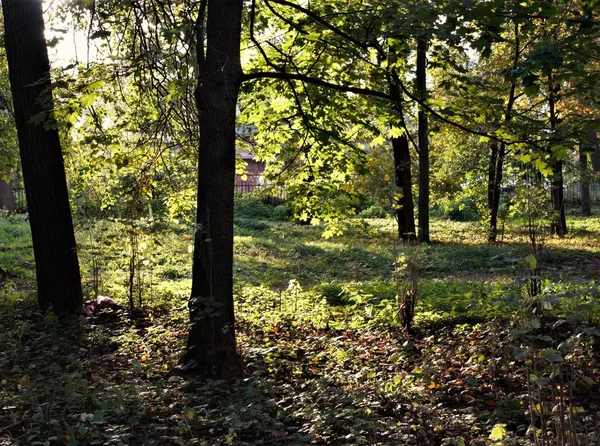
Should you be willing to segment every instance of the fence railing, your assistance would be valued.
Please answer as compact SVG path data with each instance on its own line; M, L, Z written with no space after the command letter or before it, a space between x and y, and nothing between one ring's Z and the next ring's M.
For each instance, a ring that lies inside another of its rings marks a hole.
M264 176L257 174L248 174L244 181L241 176L236 176L236 179L234 189L236 192L243 193L250 193L260 189L264 186Z
M236 179L234 188L235 192L242 193L242 194L255 192L256 191L264 191L269 196L283 200L287 199L287 194L282 187L273 186L264 180L264 176L261 174L249 174L244 182L239 175Z
M19 212L27 212L27 205L24 187L13 186L13 192L15 205L15 209Z
M574 203L581 203L581 190L579 182L573 183L566 186L564 192L564 201L569 204ZM596 182L590 184L590 201L593 203L600 203L600 184Z

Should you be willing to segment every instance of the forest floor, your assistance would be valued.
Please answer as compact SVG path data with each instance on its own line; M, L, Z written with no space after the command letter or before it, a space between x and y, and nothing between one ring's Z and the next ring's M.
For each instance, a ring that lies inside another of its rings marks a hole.
M431 231L435 242L427 246L404 246L394 241L393 224L386 220L360 221L342 237L322 239L317 228L269 220L248 219L238 215L236 222L235 284L238 344L245 366L245 378L234 382L202 381L183 373L178 363L186 341L190 231L179 226L150 231L138 229L135 299L143 304L132 317L120 310L64 321L39 313L35 301L33 260L27 222L18 218L0 220L0 266L5 272L0 290L0 445L222 445L364 444L421 445L510 445L537 444L597 445L600 440L600 410L599 318L600 218L569 218L570 235L564 239L546 237L539 258L542 314L531 313L533 302L526 291L531 275L528 243L519 221L507 226L503 243L486 245L480 223L435 221ZM93 295L93 289L126 303L132 239L123 239L122 223L105 221L79 229L80 260L86 293ZM408 285L396 279L395 264L419 271L416 325L410 336L398 327L396 294Z

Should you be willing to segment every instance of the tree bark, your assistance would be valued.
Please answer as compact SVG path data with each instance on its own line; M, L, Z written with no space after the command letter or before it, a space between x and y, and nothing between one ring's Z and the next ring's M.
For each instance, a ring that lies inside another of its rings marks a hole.
M196 230L195 235L190 308L191 325L184 362L201 376L209 378L227 378L240 377L242 370L241 361L237 353L234 324L233 285L233 209L235 174L235 134L237 98L242 77L240 50L242 0L209 0L202 5L197 25L198 84L196 91L196 103L199 115L200 137L198 156L198 185ZM206 32L206 47L203 41Z
M0 180L0 208L5 210L12 214L16 211L15 205L15 201L12 187L12 183L6 182L4 180Z
M564 197L563 164L562 160L556 159L554 153L551 154L553 160L552 165L553 175L551 181L551 199L552 209L555 213L551 227L551 233L563 238L567 233L566 219L564 207ZM556 107L558 87L556 86L551 71L548 75L548 100L550 119L550 128L552 136L549 147L552 153L553 148L553 141L555 133L557 129L558 119Z
M555 161L553 165L553 174L551 182L551 198L552 208L556 215L554 217L551 228L551 232L560 237L564 237L567 233L566 218L564 210L564 192L563 187L564 183L563 178L563 161Z
M79 268L63 160L57 127L51 112L53 105L49 62L44 33L44 24L41 0L2 0L5 30L5 43L24 182L33 242L39 303L43 310L51 309L58 314L79 313L82 305L82 294ZM43 123L33 123L31 118L45 116Z
M401 193L400 197L396 201L396 208L395 213L397 221L399 238L406 240L415 240L416 236L414 214L414 205L412 193L412 187L411 164L408 138L406 134L392 139L393 154L395 169L395 182Z
M590 159L593 171L597 173L600 172L600 145L598 142L598 135L596 131L592 130L587 130L587 141L590 146L592 150L590 155Z
M418 209L418 238L419 242L430 243L429 203L430 205L430 165L429 152L428 129L428 117L423 107L420 104L418 114L418 134L419 156L419 186ZM425 37L420 37L417 43L417 57L416 80L417 91L421 100L425 101L427 97L426 72L426 63L427 41Z
M581 203L581 212L583 216L591 216L591 208L590 185L590 176L588 170L588 163L587 154L585 150L586 148L582 142L580 145L579 161L580 181Z
M497 238L498 217L501 193L501 185L503 174L503 166L506 153L506 147L504 143L493 143L492 146L490 159L491 175L491 184L488 191L489 195L488 200L489 200L490 218L488 236L488 242L495 243Z

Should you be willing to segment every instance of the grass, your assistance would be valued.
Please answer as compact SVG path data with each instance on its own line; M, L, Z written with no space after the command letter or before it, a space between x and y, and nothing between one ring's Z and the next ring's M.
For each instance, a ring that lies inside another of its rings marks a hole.
M506 430L500 444L530 444L527 370L549 381L559 366L542 359L560 353L581 376L570 400L578 417L582 445L597 436L599 397L594 383L599 379L597 346L591 322L598 321L595 304L600 296L596 283L600 268L600 218L569 217L570 235L563 239L547 238L541 260L544 298L549 309L540 319L522 307L528 275L519 260L530 252L518 221L507 224L503 243L488 246L480 223L433 220L433 243L427 247L404 246L396 241L392 221L379 219L363 220L340 238L322 239L319 228L294 225L272 219L268 208L261 209L264 220L253 220L241 210L236 217L234 270L238 341L246 366L246 379L235 383L206 382L177 374L177 363L185 343L187 328L186 303L190 287L192 228L179 225L137 228L136 301L140 294L145 308L133 321L120 313L105 313L97 319L80 318L68 324L39 313L35 304L33 259L27 222L18 218L0 219L0 266L11 275L3 280L0 296L0 444L129 444L133 445L230 444L496 444L489 434ZM102 221L78 228L77 237L85 294L93 295L95 270L99 271L101 293L126 302L132 244L126 223ZM419 248L423 259L414 336L397 330L394 263L401 256L410 257ZM551 404L555 389L550 382L539 386L540 405ZM559 349L562 341L575 345L569 353ZM556 419L549 415L546 428L556 430Z

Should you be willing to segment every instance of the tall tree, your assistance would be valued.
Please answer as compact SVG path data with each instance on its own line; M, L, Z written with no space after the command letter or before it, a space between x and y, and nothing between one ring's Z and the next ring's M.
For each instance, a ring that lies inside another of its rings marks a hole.
M53 104L49 62L44 33L43 13L41 0L2 0L5 30L5 42L17 132L35 256L38 297L41 308L45 310L50 308L58 314L77 313L82 306L82 294L79 268L62 154L57 126L52 113Z
M579 171L581 202L581 214L584 216L591 216L591 208L590 185L590 178L588 164L588 155L585 150L584 143L581 141L579 149Z
M200 140L198 154L198 180L197 213L193 265L192 289L190 303L191 327L184 361L206 377L230 378L241 375L241 363L236 351L233 298L233 211L235 168L236 111L237 99L243 74L240 59L241 23L243 0L209 0L203 2L197 21L197 49L198 83L196 91L196 104L198 109L200 129Z
M428 131L428 119L425 108L420 103L418 113L418 134L419 156L419 191L418 208L419 212L418 217L418 238L419 242L430 243L429 213L430 191L430 165ZM416 82L416 89L422 102L427 101L427 73L426 69L427 61L427 40L426 36L419 36L417 43Z
M15 201L12 186L12 184L1 179L0 180L0 210L2 209L6 210L11 213L15 212Z

